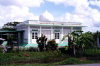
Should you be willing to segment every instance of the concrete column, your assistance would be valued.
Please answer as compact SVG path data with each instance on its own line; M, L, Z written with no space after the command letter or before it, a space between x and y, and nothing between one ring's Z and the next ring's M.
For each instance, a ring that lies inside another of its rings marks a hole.
M54 31L52 26L51 28L51 39L54 39L53 35L53 31Z
M62 26L61 34L61 38L60 39L64 38L63 37L63 28Z
M30 32L31 34L30 30L30 26L28 24L28 44L32 43L31 42L31 38L30 35L31 37Z
M82 32L82 28L81 26L81 30Z
M19 31L17 35L18 35L18 47L17 45L18 49L18 53L19 52L19 48L21 47L19 47L21 43L21 39Z
M32 45L32 29L30 29L30 42Z
M70 33L73 32L73 27L70 28Z
M18 31L18 47L20 43L20 33Z
M40 36L38 37L41 37L41 25L40 28Z

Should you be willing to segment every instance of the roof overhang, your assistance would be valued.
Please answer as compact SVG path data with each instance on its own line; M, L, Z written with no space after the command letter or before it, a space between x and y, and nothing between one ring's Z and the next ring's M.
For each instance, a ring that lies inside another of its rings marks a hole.
M26 21L17 25L18 26L63 26L68 27L66 26L71 27L85 27L87 26L83 26L80 22L56 22L54 21L50 22L46 22L36 21L32 20L34 21L31 20L27 20L29 21Z

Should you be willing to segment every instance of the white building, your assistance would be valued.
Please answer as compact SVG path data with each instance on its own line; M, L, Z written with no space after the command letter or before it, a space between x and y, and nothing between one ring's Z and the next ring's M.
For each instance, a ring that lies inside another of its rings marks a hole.
M32 20L29 20L25 21L17 25L17 30L23 30L24 32L23 37L23 41L25 45L25 47L32 47L30 46L35 47L37 46L36 39L36 37L40 37L42 33L44 35L49 39L47 40L55 39L58 44L61 43L61 38L62 40L63 36L71 32L79 30L82 30L82 24L77 22L62 22L48 21L49 22L45 21L40 21ZM61 46L63 46L62 44Z

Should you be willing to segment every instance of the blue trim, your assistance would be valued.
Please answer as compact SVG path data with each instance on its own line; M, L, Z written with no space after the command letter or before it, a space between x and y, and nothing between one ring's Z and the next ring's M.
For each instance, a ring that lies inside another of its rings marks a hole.
M37 48L38 46L38 44L32 44L34 43L30 44L22 44L19 46L26 47L33 47ZM63 46L68 46L68 42L63 42L63 41L59 43L58 46L59 47L63 47L61 46L65 47Z
M59 43L58 46L58 47L67 46L68 46L68 42L65 42L63 41Z

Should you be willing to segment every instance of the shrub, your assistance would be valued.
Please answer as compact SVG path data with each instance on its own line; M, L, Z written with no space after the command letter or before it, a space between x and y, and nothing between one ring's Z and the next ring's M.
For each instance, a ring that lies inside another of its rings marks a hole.
M2 53L2 48L0 48L0 53Z
M90 49L85 49L83 53L84 53L84 56L88 56L95 57L100 57L100 49L97 49L94 48Z
M67 53L68 48L67 50L68 47L61 47L63 48L59 48L60 52L64 54L68 54Z
M42 34L41 37L37 37L36 40L36 41L38 45L39 51L44 51L46 47L45 48L47 40L46 36Z
M58 45L55 40L55 39L48 41L46 47L47 50L57 50Z
M37 51L37 48L31 47L28 49L28 51L33 52L33 51Z

